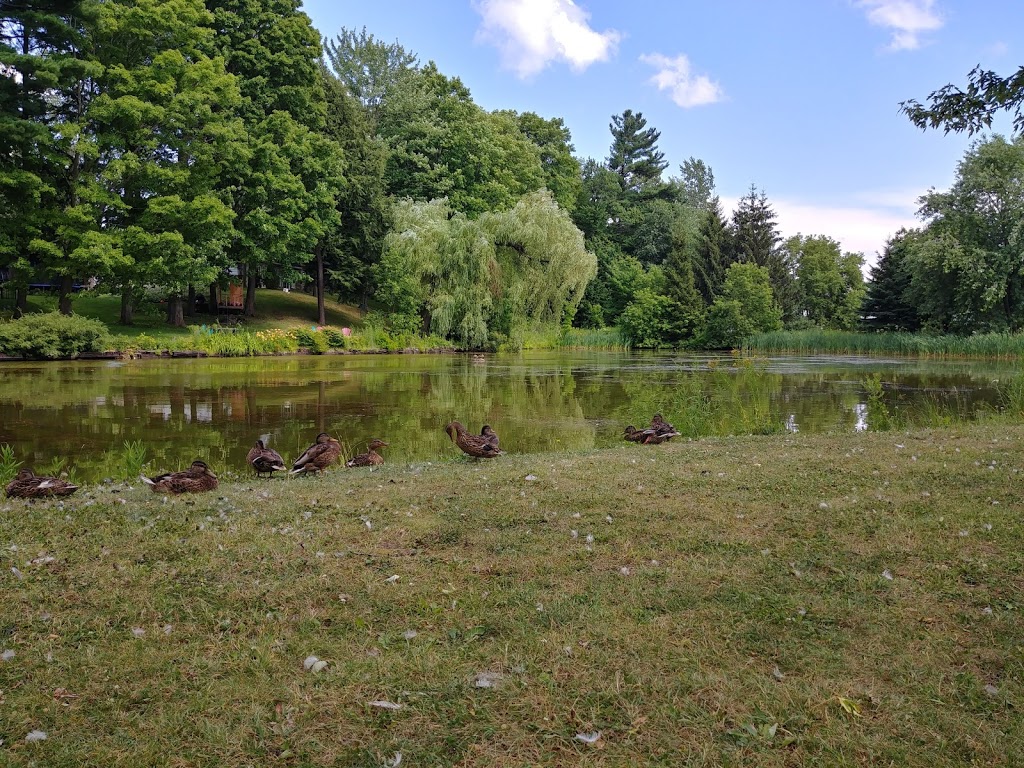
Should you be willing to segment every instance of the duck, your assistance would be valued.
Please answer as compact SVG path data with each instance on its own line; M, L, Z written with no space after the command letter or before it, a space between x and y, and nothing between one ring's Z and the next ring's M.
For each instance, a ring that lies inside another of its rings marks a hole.
M264 440L258 439L247 454L246 461L255 471L257 477L267 474L271 478L274 471L286 471L287 468L282 457L275 451L266 447Z
M652 430L637 430L634 425L629 425L625 428L624 435L624 439L632 442L643 443L646 437L653 433Z
M290 475L313 473L322 471L335 462L341 455L342 449L339 441L326 433L321 432L316 439L294 462Z
M499 448L499 438L497 434L490 425L484 424L481 430L481 436L485 438L488 442L496 448Z
M68 496L78 490L78 486L58 477L42 476L35 475L32 470L24 468L19 471L17 475L6 487L6 497L11 498L39 498L59 496L59 497Z
M346 467L360 467L382 465L385 459L376 451L380 448L389 446L389 443L378 439L374 439L367 446L367 452L355 456L346 463Z
M150 486L153 492L176 494L206 492L217 488L219 483L217 476L213 473L205 462L201 460L194 460L188 470L158 475L152 478L141 476L142 481Z
M504 453L495 443L498 435L493 435L494 443L491 437L483 434L479 435L469 434L464 425L456 420L446 425L445 430L454 443L464 452L471 456L479 458L492 458Z
M656 413L652 418L651 427L658 435L664 435L677 436L680 434L671 424L666 421L660 413Z

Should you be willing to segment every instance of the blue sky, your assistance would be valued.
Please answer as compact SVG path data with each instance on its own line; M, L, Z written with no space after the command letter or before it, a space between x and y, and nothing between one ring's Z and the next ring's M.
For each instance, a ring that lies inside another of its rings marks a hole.
M387 42L398 41L424 63L433 59L444 74L461 78L482 108L527 111L566 120L579 156L605 159L610 144L609 119L627 109L640 112L659 131L671 176L690 155L704 160L714 171L718 191L727 209L754 184L765 191L778 214L782 234L826 234L840 241L846 250L862 251L870 262L900 225L915 226L916 198L930 187L948 188L970 138L916 129L899 111L900 100L925 97L947 82L962 84L975 64L1008 75L1024 62L1024 2L1017 0L656 0L628 3L617 0L358 0L305 0L304 8L322 34L331 38L343 27L362 29ZM995 127L1009 133L1008 118Z

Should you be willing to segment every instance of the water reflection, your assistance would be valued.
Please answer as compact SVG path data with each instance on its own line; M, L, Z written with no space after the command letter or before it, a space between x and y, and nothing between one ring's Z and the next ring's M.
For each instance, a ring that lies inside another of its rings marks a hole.
M355 453L375 436L389 440L388 460L404 462L458 455L441 428L456 417L473 429L486 422L498 428L504 449L519 452L590 448L618 443L625 424L644 424L659 410L686 436L782 431L861 431L869 425L868 401L861 381L874 372L882 373L884 405L913 423L915 414L954 419L968 418L998 403L994 379L1013 375L1013 364L927 363L847 357L789 357L749 362L724 356L617 353L540 353L517 356L493 356L482 363L466 356L346 356L0 365L0 443L11 443L20 459L41 467L57 456L66 456L86 481L117 473L111 466L126 440L142 440L148 445L153 469L178 468L201 456L217 467L242 467L245 453L259 435L269 435L270 444L290 460L321 430L337 435Z

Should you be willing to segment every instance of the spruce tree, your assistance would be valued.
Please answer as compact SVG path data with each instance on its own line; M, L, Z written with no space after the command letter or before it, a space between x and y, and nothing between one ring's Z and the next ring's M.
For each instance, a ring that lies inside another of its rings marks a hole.
M697 235L697 241L694 248L694 272L695 284L706 305L710 305L720 293L728 266L731 262L730 254L731 248L729 229L723 215L719 199L715 197L710 208L701 219Z
M691 257L692 249L689 244L685 228L680 220L679 225L673 230L672 247L663 265L666 288L666 293L671 302L668 314L669 336L667 340L677 344L694 336L701 324L705 309L705 304L695 285L694 272Z
M904 261L909 248L908 231L902 228L887 242L878 262L871 268L866 297L861 310L863 328L879 331L917 331L922 326L916 310L907 298L907 290L911 282L911 276Z
M776 215L763 191L759 192L752 184L748 194L741 199L733 216L733 261L753 264L767 269L775 298L782 310L784 320L789 321L795 317L799 307L799 295L794 277L796 265L790 264L786 252L781 246L781 240L776 222Z

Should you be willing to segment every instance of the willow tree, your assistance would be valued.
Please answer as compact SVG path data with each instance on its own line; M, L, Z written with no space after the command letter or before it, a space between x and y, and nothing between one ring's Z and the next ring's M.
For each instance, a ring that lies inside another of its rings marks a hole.
M487 214L475 220L454 212L446 199L423 203L406 200L396 204L393 229L385 240L383 257L376 269L379 299L399 318L407 318L406 328L417 321L422 330L452 338L467 347L480 347L502 341L531 323L555 325L573 315L587 285L596 273L596 260L584 247L583 236L546 190L526 195L509 211Z
M597 261L595 255L586 250L582 233L573 223L568 213L561 209L549 191L541 190L526 195L510 210L481 216L481 223L495 247L500 276L494 301L499 310L492 324L495 330L510 335L525 324L556 325L571 321L583 297L587 284L597 276Z
M490 277L497 270L493 244L485 237L478 224L459 213L453 213L446 198L425 203L403 200L396 204L393 228L385 240L383 257L377 268L378 298L401 318L420 317L422 330L453 338L470 347L479 347L486 343L488 336L487 320L491 306Z

